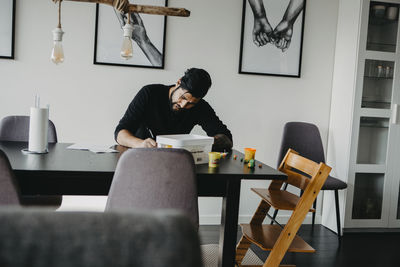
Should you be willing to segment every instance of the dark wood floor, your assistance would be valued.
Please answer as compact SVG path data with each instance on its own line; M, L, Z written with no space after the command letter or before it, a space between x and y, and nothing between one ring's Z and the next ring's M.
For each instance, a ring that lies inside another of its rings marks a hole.
M308 243L317 250L316 253L290 253L284 257L283 263L290 264L296 264L297 267L354 267L362 266L363 267L369 266L374 267L400 267L400 233L369 233L365 234L355 233L347 233L343 236L340 244L335 233L320 225L315 225L313 229L311 225L303 225L299 231L299 235ZM219 235L219 226L204 225L200 227L201 244L218 243ZM260 259L264 260L268 257L268 252L264 252L254 245L252 249L257 254ZM239 231L238 240L242 234Z

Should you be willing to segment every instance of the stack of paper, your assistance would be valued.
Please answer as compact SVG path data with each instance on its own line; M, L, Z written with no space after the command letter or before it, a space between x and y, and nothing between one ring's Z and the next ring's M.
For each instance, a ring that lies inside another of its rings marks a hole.
M96 153L118 153L119 151L109 148L112 146L108 145L104 145L86 144L81 144L77 143L67 147L67 149L82 150L87 150Z

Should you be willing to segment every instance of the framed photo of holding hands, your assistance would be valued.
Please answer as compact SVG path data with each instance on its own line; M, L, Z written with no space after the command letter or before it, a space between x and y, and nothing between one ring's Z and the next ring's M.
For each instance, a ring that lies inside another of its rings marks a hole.
M15 0L0 0L0 58L14 59L14 46L15 24Z
M94 64L156 68L164 68L165 35L166 27L166 16L158 16L146 14L130 13L130 23L133 27L132 37L133 49L132 57L128 59L124 59L120 55L123 39L123 31L122 27L128 22L128 14L121 14L114 8L110 6L97 4L96 11L95 50L94 48ZM150 5L161 6L167 6L167 0L129 0L130 3Z
M306 0L244 0L243 5L242 26L240 56L239 69L239 73L295 77L300 77L301 67L302 45Z

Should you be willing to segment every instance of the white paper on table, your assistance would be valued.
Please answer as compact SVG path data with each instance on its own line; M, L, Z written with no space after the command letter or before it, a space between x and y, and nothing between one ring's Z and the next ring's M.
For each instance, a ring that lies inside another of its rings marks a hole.
M87 150L96 153L117 153L120 151L115 150L110 148L110 145L105 145L87 144L83 144L78 143L71 145L66 149L83 150Z

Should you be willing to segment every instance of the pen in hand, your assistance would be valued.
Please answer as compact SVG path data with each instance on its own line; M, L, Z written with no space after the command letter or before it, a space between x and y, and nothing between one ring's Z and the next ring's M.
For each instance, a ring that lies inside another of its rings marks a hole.
M155 140L155 137L153 133L150 128L147 127L147 129L150 134L151 138Z
M154 135L152 131L147 127L146 128L146 129L150 135L150 138L147 138L142 141L142 146L140 147L157 147L157 143L156 143Z

